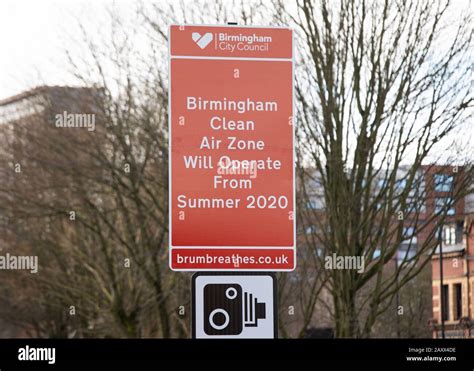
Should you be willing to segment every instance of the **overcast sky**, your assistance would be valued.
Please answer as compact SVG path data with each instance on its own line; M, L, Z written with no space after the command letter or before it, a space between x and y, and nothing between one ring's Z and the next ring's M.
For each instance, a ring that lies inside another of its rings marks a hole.
M64 51L67 46L68 36L75 32L73 27L77 27L77 20L82 18L90 21L93 17L99 24L101 19L107 19L104 4L113 2L108 0L96 0L92 1L80 0L0 0L0 44L2 49L0 53L0 99L19 93L26 89L42 84L55 85L66 85L72 81L65 67ZM115 1L119 8L127 9L132 5L133 0Z
M65 59L65 49L74 50L74 44L70 42L71 38L77 31L78 21L92 24L94 29L105 29L108 17L106 10L107 6L113 3L117 11L123 16L133 17L132 10L137 0L0 0L0 99L17 94L23 91L39 85L72 85L74 80L68 73L68 64ZM453 0L453 15L457 18L459 14L473 8L473 0ZM456 133L457 138L464 137L463 145L468 152L474 152L473 134L474 130L468 130L464 128L461 135ZM453 34L448 31L443 34L444 40L449 40ZM437 46L438 50L444 49L442 43ZM467 128L472 128L472 122Z
M108 18L105 12L105 5L115 3L116 8L123 14L131 14L129 10L138 0L0 0L0 7L0 99L16 94L24 90L41 84L56 85L67 85L72 81L67 72L66 63L64 59L64 50L72 48L68 44L68 35L74 34L78 19L99 25ZM455 10L472 7L472 0L453 0ZM286 0L292 2L295 0Z

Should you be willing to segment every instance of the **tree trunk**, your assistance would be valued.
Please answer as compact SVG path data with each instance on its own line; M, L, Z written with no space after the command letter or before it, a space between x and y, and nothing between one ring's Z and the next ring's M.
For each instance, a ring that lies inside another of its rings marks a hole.
M337 291L333 296L335 308L334 321L335 325L335 337L340 338L354 338L359 337L356 304L356 296L354 292Z

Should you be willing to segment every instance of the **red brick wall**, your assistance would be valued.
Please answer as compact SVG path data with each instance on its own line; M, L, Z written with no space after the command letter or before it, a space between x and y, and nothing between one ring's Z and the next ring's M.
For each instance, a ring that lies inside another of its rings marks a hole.
M443 272L444 278L449 278L460 277L464 275L464 271L465 261L464 256L460 254L453 257L449 257L443 256ZM440 278L439 265L439 259L432 259L432 278L436 280Z

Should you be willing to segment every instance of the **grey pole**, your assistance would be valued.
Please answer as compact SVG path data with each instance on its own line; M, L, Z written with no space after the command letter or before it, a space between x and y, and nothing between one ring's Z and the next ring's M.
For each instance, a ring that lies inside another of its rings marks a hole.
M439 249L440 271L440 304L441 326L441 333L442 339L445 339L445 326L444 313L443 306L444 302L443 285L443 261L442 240L443 228L440 224L438 236L439 242Z

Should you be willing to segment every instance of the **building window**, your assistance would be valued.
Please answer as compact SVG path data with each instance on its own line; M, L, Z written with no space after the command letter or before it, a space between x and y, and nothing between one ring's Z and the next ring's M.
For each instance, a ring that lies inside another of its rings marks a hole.
M448 197L444 198L444 197L440 198L436 198L435 201L435 212L438 213L444 212L442 211L447 208L447 215L453 215L455 214L455 210L454 205L452 198Z
M462 316L462 284L454 284L453 288L454 290L454 320L459 320Z
M398 179L395 184L395 188L398 192L402 192L406 187L407 181L406 183L406 179Z
M313 195L309 195L308 200L306 203L306 205L307 209L320 210L324 209L324 201L322 196L315 194L311 194Z
M426 209L424 197L420 196L420 197L409 196L408 198L407 196L407 206L408 212L413 213L425 213Z
M456 243L456 228L455 224L448 224L443 226L443 241L445 245L455 245Z
M462 221L455 223L451 223L443 225L443 241L444 245L453 245L462 243L463 223Z
M380 248L376 248L373 253L372 259L374 260L379 258L381 254L381 252Z
M447 285L443 285L442 290L442 295L441 300L443 320L445 321L449 320L449 286Z
M454 179L455 178L451 175L443 174L438 174L434 175L434 181L435 191L438 192L451 192Z
M464 225L464 221L461 220L456 223L456 243L458 244L462 243L463 239Z
M416 244L417 242L416 230L415 227L404 227L403 230L403 242L401 243L410 244Z
M403 263L407 264L412 262L417 253L417 249L416 245L411 245L401 244L397 250L397 265L399 266Z

